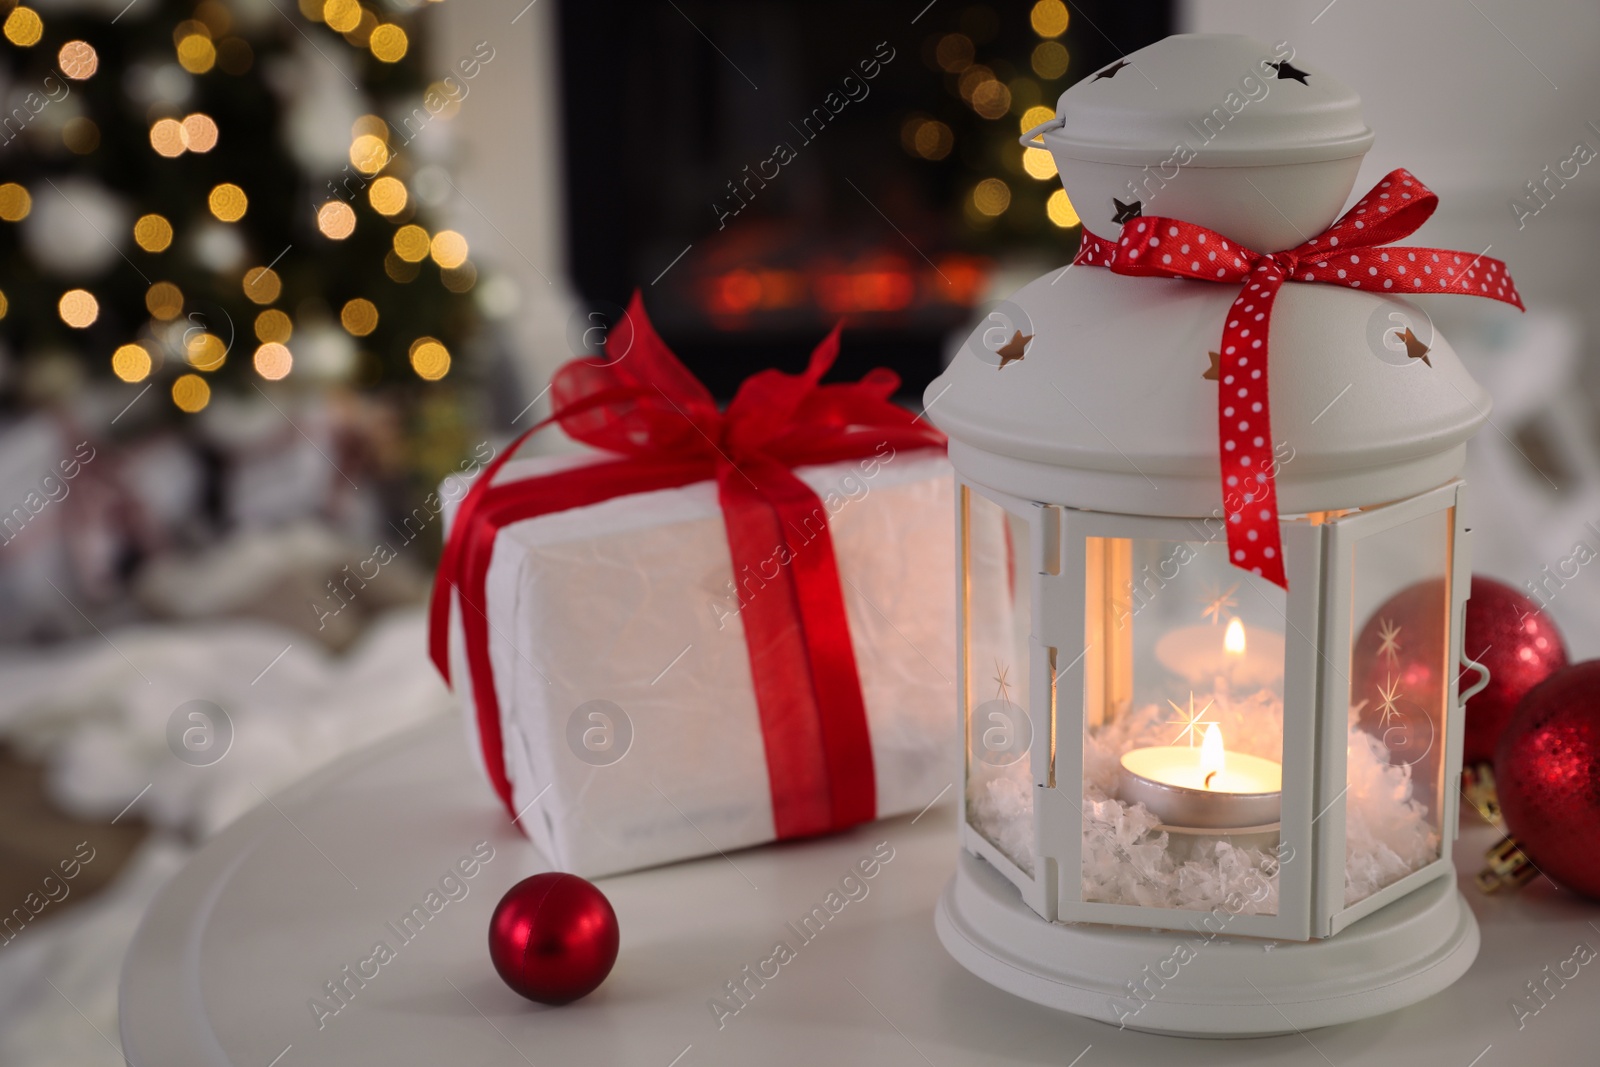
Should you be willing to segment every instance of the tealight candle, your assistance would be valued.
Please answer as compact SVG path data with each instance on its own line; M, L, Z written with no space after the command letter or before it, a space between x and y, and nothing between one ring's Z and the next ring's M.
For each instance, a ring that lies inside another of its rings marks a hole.
M1158 746L1134 749L1121 757L1119 794L1124 803L1141 803L1166 825L1185 828L1224 829L1265 826L1280 821L1282 766L1276 761L1240 752L1226 752L1218 725L1209 724L1200 747Z
M1220 676L1236 687L1270 687L1283 679L1285 642L1281 634L1253 627L1248 628L1235 616L1224 628L1207 625L1186 626L1166 633L1156 643L1155 656L1163 666L1191 683L1209 683Z

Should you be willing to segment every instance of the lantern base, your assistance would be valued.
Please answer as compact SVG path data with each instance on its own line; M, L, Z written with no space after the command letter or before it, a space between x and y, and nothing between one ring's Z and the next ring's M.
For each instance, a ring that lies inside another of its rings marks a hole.
M1039 1004L1122 1027L1158 1033L1202 1037L1260 1036L1289 1033L1381 1015L1425 999L1457 981L1472 963L1480 946L1477 924L1451 877L1436 879L1346 928L1334 937L1294 943L1245 937L1209 937L1196 911L1193 930L1153 930L1097 924L1046 923L1024 903L1017 888L985 861L962 850L956 873L937 903L935 925L942 944L959 963L994 986Z

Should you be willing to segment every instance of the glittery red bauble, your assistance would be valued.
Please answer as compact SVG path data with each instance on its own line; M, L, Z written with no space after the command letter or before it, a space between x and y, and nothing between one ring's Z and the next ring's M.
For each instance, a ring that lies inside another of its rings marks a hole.
M1566 888L1600 899L1600 759L1600 660L1590 660L1563 669L1532 689L1517 708L1499 742L1494 767L1498 796L1505 823L1525 854L1539 870Z
M1467 657L1482 663L1492 675L1487 687L1467 701L1463 760L1467 765L1494 760L1498 742L1520 701L1532 688L1568 664L1567 648L1549 616L1541 611L1538 604L1509 585L1475 574L1467 607L1463 651ZM1476 682L1476 672L1468 671L1461 682L1463 690Z
M564 1004L583 997L598 987L610 972L618 954L619 936L617 917L606 897L592 883L569 873L545 873L526 878L509 889L494 910L489 929L489 953L496 970L509 987L526 998L551 1005Z

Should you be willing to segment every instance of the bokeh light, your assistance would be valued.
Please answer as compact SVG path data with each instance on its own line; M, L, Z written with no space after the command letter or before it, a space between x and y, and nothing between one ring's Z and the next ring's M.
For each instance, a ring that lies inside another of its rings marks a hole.
M376 178L369 190L369 199L372 207L381 214L392 217L404 210L408 199L406 187L400 180L387 176Z
M236 222L246 214L249 199L240 187L231 183L222 183L213 188L207 201L211 212L215 217L224 222Z
M441 270L441 282L448 291L455 293L464 293L469 291L476 283L478 275L477 269L472 262L467 261L456 267Z
M329 27L337 32L345 33L355 29L361 21L362 8L358 0L326 0L322 7L322 19Z
M281 291L281 280L278 274L268 267L257 267L245 272L242 281L243 291L247 298L259 305L269 304L277 299Z
M199 370L209 372L219 369L224 364L227 354L227 345L217 336L207 331L188 333L185 343L185 356L190 364Z
M905 121L901 129L902 144L908 153L926 160L939 160L945 158L953 148L954 136L949 126L943 122L924 115L913 115Z
M145 251L155 253L162 252L170 246L173 236L173 231L168 219L158 214L148 214L138 218L133 231L136 243Z
M162 281L153 284L147 291L145 302L147 309L153 317L161 321L169 321L176 318L183 310L183 296L181 290L173 283Z
M14 182L0 183L0 219L10 222L17 222L27 217L31 210L31 197L26 188Z
M157 153L168 158L174 158L183 154L186 150L185 137L182 124L175 119L163 118L153 124L150 133L150 143Z
M208 72L216 62L216 49L209 37L199 33L191 33L177 42L176 50L178 61L183 68L193 74L203 74Z
M193 152L200 153L209 152L217 144L219 133L217 125L207 114L195 113L187 116L180 124L184 147Z
M325 203L318 209L317 224L322 235L334 240L343 240L352 234L356 225L356 215L352 208L345 202L335 199Z
M206 407L210 399L210 388L206 381L197 375L191 373L182 375L174 381L171 391L172 400L178 408L187 413L197 413Z
M293 322L285 312L277 309L269 309L259 313L255 320L254 331L257 339L262 342L287 343L293 332Z
M935 49L935 59L942 69L951 73L960 73L972 64L974 56L974 48L972 40L963 34L951 33L940 38Z
M996 178L987 178L977 184L972 193L973 204L982 215L991 217L1000 215L1008 209L1011 199L1011 192L1008 185L1003 180Z
M98 57L94 47L81 40L72 40L63 45L58 52L58 65L63 75L72 80L86 80L94 74L98 67Z
M1041 37L1050 38L1058 37L1068 29L1069 15L1066 5L1059 0L1037 0L1030 13L1030 23L1034 31Z
M416 279L420 272L420 261L409 261L404 259L392 249L385 254L384 269L387 276L392 280L398 283L408 283Z
M63 294L58 303L58 311L62 321L71 327L81 329L88 327L97 320L99 312L98 300L85 289L72 289Z
M1031 177L1041 180L1053 179L1057 174L1057 168L1053 157L1047 150L1035 148L1026 148L1023 153L1022 162L1025 172Z
M1071 203L1064 189L1056 189L1049 197L1046 204L1047 215L1053 224L1062 228L1069 228L1080 224L1080 219L1075 209Z
M376 27L372 32L367 44L375 58L386 63L395 63L404 57L408 48L408 39L403 29L396 24L384 24Z
M12 43L21 47L30 47L39 41L43 32L43 22L39 15L29 7L17 6L6 18L3 29L5 37Z
M363 298L356 298L347 302L341 310L340 319L342 326L353 336L364 337L372 333L379 321L379 313L377 307L370 301Z
M448 373L451 363L450 354L443 344L431 337L424 337L414 341L410 348L410 361L413 369L423 380L434 381L441 379Z
M152 367L152 360L148 350L138 344L124 344L116 349L111 358L112 371L118 378L126 382L138 382L147 377Z
M9 301L3 292L0 292L0 320L4 319L9 308Z
M400 258L409 263L418 263L429 255L430 247L430 240L426 230L419 226L412 224L401 227L395 234L393 240L393 249Z
M388 123L381 116L369 113L358 117L352 124L351 133L352 139L365 135L372 135L387 143L389 132Z
M970 102L974 110L984 119L997 119L1003 117L1011 108L1011 92L1008 86L997 79L992 78L978 84L973 90Z
M389 151L384 139L373 134L367 133L354 137L349 152L350 163L363 175L372 175L383 169L389 160Z
M280 380L289 374L293 363L292 353L284 344L276 342L267 342L257 348L253 357L253 364L256 371L262 378L273 381Z
M457 268L466 260L468 253L468 243L462 235L453 230L442 230L431 239L429 253L436 264L444 268Z
M1068 50L1057 41L1048 40L1040 43L1034 48L1031 57L1031 67L1039 77L1049 80L1060 78L1068 69L1070 58Z

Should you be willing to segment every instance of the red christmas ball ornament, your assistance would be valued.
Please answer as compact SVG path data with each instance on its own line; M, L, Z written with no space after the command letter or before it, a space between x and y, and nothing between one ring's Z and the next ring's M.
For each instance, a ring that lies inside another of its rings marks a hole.
M1600 660L1590 660L1563 669L1533 688L1517 708L1499 742L1494 765L1496 785L1504 822L1522 851L1537 868L1559 884L1590 897L1600 898L1600 769Z
M1536 602L1507 584L1475 574L1466 611L1463 651L1467 657L1481 663L1490 671L1490 684L1467 701L1465 717L1464 764L1493 761L1497 745L1521 700L1532 688L1568 664L1567 649L1552 620ZM1468 671L1462 682L1463 690L1476 682L1475 672Z
M502 980L519 995L541 1003L561 1006L594 991L610 973L619 951L619 929L615 912L602 892L589 881L569 873L543 873L524 879L509 889L493 911L489 931L489 955Z
M1351 657L1351 703L1359 708L1357 715L1359 726L1383 742L1390 763L1412 766L1418 800L1430 806L1435 802L1440 762L1443 758L1442 729L1445 709L1439 706L1452 672L1447 659L1446 628L1448 609L1445 583L1440 579L1426 579L1400 590L1372 613L1353 642Z

